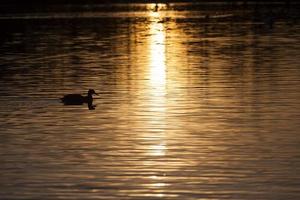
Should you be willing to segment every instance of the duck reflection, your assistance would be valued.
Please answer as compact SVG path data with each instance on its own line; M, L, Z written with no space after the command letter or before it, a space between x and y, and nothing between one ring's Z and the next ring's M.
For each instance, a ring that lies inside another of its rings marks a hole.
M94 110L96 106L94 105L93 104L93 95L98 95L95 91L94 89L89 89L87 93L87 96L83 96L80 94L68 94L63 96L65 97L61 98L62 103L64 103L64 105L79 105L88 104L88 109L90 110Z

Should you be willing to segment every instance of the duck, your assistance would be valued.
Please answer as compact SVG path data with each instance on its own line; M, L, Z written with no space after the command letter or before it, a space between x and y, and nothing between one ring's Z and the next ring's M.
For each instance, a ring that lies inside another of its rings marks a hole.
M95 91L94 89L89 89L87 93L87 96L83 96L80 94L68 94L63 96L63 98L61 98L62 103L64 103L64 105L81 105L85 103L92 105L93 99L93 95L98 95Z

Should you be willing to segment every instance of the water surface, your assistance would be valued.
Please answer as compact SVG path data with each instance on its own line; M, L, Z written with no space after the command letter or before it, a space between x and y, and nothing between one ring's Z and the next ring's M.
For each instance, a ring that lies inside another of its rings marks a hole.
M85 13L75 16L69 13L23 14L17 17L0 17L1 32L0 51L0 134L1 138L0 147L0 199L265 199L299 199L300 177L300 127L299 123L300 75L299 61L300 27L298 23L278 20L271 26L263 21L214 20L223 16L213 11L190 13L186 11L155 11L152 4L150 10L141 12ZM100 94L94 101L96 110L90 110L85 106L64 106L58 99L65 93L85 93L90 87Z

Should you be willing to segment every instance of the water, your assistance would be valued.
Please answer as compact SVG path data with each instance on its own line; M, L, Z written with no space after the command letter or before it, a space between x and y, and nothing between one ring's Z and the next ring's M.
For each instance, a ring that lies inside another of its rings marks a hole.
M197 12L181 11L153 11L153 7L147 11L129 12L66 13L26 14L1 18L0 68L0 161L0 199L265 199L300 199L300 135L299 115L300 83L299 53L300 47L299 24L280 20L271 27L263 22L220 20L214 20L220 16L214 11ZM68 93L84 93L90 88L101 94L94 99L95 110L89 110L87 106L64 106L58 99ZM211 18L202 21L208 12Z

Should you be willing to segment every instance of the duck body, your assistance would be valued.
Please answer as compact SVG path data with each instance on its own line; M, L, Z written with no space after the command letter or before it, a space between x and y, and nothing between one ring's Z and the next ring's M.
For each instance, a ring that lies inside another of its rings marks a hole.
M83 103L87 103L87 101L86 97L83 96L79 94L67 94L69 95L65 95L62 99L61 97L62 102L66 105L82 105Z
M97 94L96 93L93 89L89 89L91 90L88 90L88 94L87 96L83 96L80 94L68 94L64 96L61 100L65 105L81 105L85 103L92 104L93 100L93 94Z

